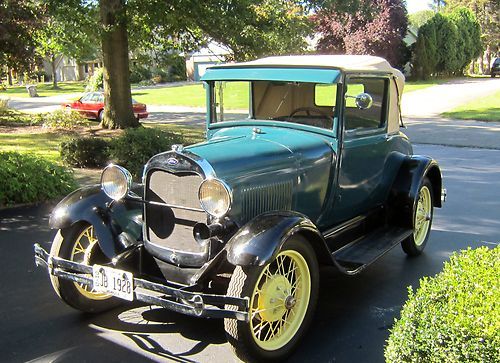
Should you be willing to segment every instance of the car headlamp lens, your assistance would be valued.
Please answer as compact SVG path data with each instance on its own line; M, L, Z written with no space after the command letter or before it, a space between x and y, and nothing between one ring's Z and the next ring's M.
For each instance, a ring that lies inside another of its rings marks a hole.
M199 190L199 195L200 203L203 209L208 213L213 216L218 218L223 216L229 211L231 202L231 198L230 193L228 188L222 181L215 179L206 179L201 183Z
M115 165L111 164L104 169L101 176L101 187L107 196L114 200L119 200L126 196L130 189L132 183L132 179L131 175L125 168Z

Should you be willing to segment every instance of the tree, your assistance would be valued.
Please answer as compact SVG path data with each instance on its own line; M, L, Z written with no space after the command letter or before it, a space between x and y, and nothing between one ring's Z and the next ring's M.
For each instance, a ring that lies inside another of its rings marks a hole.
M174 51L194 49L214 40L229 47L233 52L234 58L240 60L268 54L296 52L305 48L304 36L308 34L310 28L307 17L308 1L296 0L209 0L205 1L191 0L102 0L98 2L83 0L43 0L55 5L76 3L99 11L98 27L93 28L100 33L104 68L104 84L106 104L103 126L114 128L134 127L139 125L138 121L133 117L130 96L129 61L129 49L151 50L156 49ZM129 45L129 36L132 41Z
M441 12L441 11L446 5L448 1L440 0L433 0L429 3L432 9L437 12Z
M418 29L433 17L435 13L431 10L422 10L408 15L408 17L409 25L417 29Z
M0 65L6 65L9 69L9 74L11 67L20 71L25 71L29 70L34 59L34 48L35 42L34 37L34 33L40 26L40 15L44 13L44 8L37 7L37 5L34 1L26 0L11 0L0 3Z
M487 67L489 69L483 70L482 51L481 53L480 66L482 73L489 72L490 59L487 59L493 54L500 52L500 0L448 0L445 10L449 12L461 7L465 7L472 11L480 26L481 32L481 41L486 49Z
M413 57L414 68L418 77L424 79L432 75L442 75L463 74L464 69L469 62L477 55L481 48L479 34L479 25L470 11L466 9L461 8L450 14L444 15L437 13L427 22L420 28Z
M403 39L406 35L407 25L406 8L401 0L360 0L356 2L351 2L350 6L345 2L340 5L333 5L318 12L314 19L317 24L317 30L321 35L317 48L320 52L331 53L364 54L378 55L385 58L395 66L402 66L404 62L404 46Z
M41 56L49 59L52 69L52 74L53 88L57 88L56 65L56 60L61 56L67 56L79 60L95 54L96 50L95 44L98 39L94 32L96 15L93 10L84 6L77 1L69 1L61 3L48 2L46 5L46 11L41 19L43 26L36 30L35 34L36 46L36 52Z
M434 22L429 21L420 27L413 56L413 65L417 78L422 79L426 79L435 71L438 59L437 50L437 40L436 27Z

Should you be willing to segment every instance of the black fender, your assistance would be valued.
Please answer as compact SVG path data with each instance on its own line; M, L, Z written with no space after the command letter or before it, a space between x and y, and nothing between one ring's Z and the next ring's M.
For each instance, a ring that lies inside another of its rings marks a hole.
M332 264L331 254L320 232L314 224L305 216L299 213L290 211L267 212L254 218L235 233L225 246L228 262L236 266L262 266L274 259L281 249L286 240L293 235L298 233L303 234L313 247L320 262L328 264Z
M436 160L426 156L418 155L413 155L405 158L402 163L391 189L388 203L391 210L396 211L393 216L401 225L413 228L413 211L416 205L418 193L421 185L425 177L429 179L432 185L433 199L433 206L438 208L442 207L442 201L441 197L443 184L441 171Z
M76 190L64 198L54 209L50 216L49 223L50 227L54 229L61 229L69 227L74 224L80 222L86 222L92 225L102 251L107 257L111 259L133 245L137 241L141 239L142 235L142 203L125 198L119 201L114 201L105 194L101 189L100 185L93 185ZM133 188L134 193L143 193L139 185Z

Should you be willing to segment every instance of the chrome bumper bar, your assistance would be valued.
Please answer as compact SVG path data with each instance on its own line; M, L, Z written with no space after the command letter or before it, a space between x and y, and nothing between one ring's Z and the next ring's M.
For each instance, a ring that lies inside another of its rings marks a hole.
M192 316L212 318L230 318L248 322L248 308L249 304L248 299L220 295L200 293L183 290L176 285L167 281L161 284L139 278L134 277L133 281L134 291L134 300L141 301L150 304L160 306L176 312ZM93 272L92 266L74 262L51 255L38 244L34 244L34 249L35 265L48 268L49 274L81 284L88 286L92 289L93 281L92 276ZM231 305L236 310L231 310L218 307L219 306Z

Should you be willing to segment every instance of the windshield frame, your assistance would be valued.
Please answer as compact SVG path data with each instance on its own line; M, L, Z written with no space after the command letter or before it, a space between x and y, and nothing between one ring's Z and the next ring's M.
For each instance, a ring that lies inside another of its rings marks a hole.
M333 117L332 128L324 128L286 121L263 119L259 119L255 118L255 113L253 101L254 96L253 91L253 80L235 80L231 79L227 80L224 79L205 81L204 86L206 93L207 110L206 119L207 119L206 128L207 134L212 130L228 127L241 126L266 126L281 127L304 130L310 131L326 135L330 137L338 138L339 124L342 106L343 108L342 81L343 77L339 77L338 81L325 83L321 82L299 82L297 83L330 84L337 85L335 100L335 105L333 108ZM233 82L244 81L249 82L250 89L249 94L249 110L247 117L236 120L217 121L216 85L219 81L226 82Z

